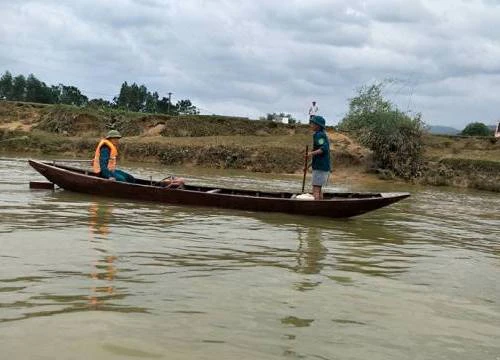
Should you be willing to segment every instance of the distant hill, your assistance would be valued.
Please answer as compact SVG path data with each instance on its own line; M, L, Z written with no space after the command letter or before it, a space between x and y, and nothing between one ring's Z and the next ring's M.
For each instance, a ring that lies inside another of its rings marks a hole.
M445 126L433 125L429 125L428 127L428 131L432 134L451 135L456 135L460 133L461 131L456 129L456 128Z

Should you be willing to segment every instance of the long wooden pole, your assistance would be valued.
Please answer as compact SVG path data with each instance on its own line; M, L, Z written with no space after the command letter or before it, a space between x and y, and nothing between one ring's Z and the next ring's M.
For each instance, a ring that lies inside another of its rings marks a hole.
M307 167L308 159L308 145L306 145L305 153L304 158L304 163L303 176L302 189L302 193L304 193L305 189L305 183L307 170L308 166Z

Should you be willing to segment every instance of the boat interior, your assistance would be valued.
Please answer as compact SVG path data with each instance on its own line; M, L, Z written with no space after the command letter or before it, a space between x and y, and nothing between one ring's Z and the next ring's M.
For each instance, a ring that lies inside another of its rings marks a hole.
M241 189L233 189L214 187L191 185L185 184L181 189L169 188L173 190L184 190L202 192L213 194L218 194L242 196L274 198L294 199L301 193L283 192L276 192ZM323 195L324 200L344 198L378 198L382 197L382 193L366 192L361 193L349 192L339 192L331 193L325 192ZM90 176L97 177L99 176L91 170L78 168L59 164L55 162L46 162L46 164L70 171ZM164 187L169 187L163 182L159 181L136 178L136 184L145 186Z

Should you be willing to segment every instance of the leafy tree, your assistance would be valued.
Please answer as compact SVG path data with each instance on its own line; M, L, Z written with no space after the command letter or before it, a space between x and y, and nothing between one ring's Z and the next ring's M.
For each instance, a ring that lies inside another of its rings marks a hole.
M122 83L119 95L114 98L112 102L101 98L89 100L87 96L83 95L77 87L61 84L48 86L31 74L26 79L23 75L19 75L13 78L10 72L6 71L0 78L0 99L4 98L8 100L67 104L79 106L87 105L96 107L107 108L117 107L136 112L161 113L168 113L172 115L185 114L199 114L199 110L187 99L178 101L175 105L171 103L170 99L165 97L160 98L158 92L149 92L145 85L139 85L135 83L129 85L126 81Z
M12 88L12 92L10 98L7 100L24 101L26 97L26 78L22 75L18 75L13 79Z
M358 91L358 95L349 101L349 112L339 125L342 130L351 131L355 131L372 125L380 121L380 115L394 110L391 103L383 98L382 93L383 87L383 83L376 83L369 86L363 86Z
M61 90L59 99L59 103L80 106L86 105L88 102L88 97L82 94L79 89L73 86L67 86L60 84L59 86Z
M265 119L265 120L270 121L276 121L278 115L276 114L278 113L267 113Z
M277 121L281 122L281 119L284 118L288 118L288 124L296 124L297 122L298 121L294 118L293 118L291 114L286 114L282 112L280 113L267 113L265 117L261 118L261 119L269 121Z
M177 109L173 106L168 98L164 97L162 97L162 99L158 101L157 106L158 112L166 114L177 115Z
M6 99L10 100L10 99L12 92L13 82L13 78L10 72L6 71L2 76L0 79L0 99Z
M138 86L138 85L134 83L131 88L132 88L131 94L132 96L131 102L130 106L132 111L136 111L137 112L141 111L145 111L145 106L148 93L147 89L144 85Z
M178 114L189 115L195 115L199 114L199 112L196 107L197 106L192 105L191 101L187 99L186 100L182 100L178 101L175 107Z
M129 87L126 81L121 85L120 91L118 96L114 98L114 103L115 103L117 107L124 108L128 109L129 95L129 91L130 93Z
M157 113L158 111L158 102L159 96L157 92L156 91L152 94L148 92L146 96L145 107L145 112L152 113Z
M68 86L61 84L57 86L52 86L51 89L53 99L53 103L57 103L64 104L80 106L86 105L88 103L88 99L85 95L81 94L80 90L73 86Z
M126 81L121 85L119 95L114 97L113 101L116 105L120 107L125 105L126 96L126 92L128 88L128 85Z
M479 122L475 122L467 125L461 133L461 135L466 136L492 136L493 132L488 126L483 123Z
M117 106L126 109L130 111L138 112L145 111L146 105L146 101L149 93L144 85L139 86L135 83L129 86L125 81L121 87L119 96L114 99Z
M38 94L40 93L41 89L42 86L40 81L32 74L30 74L26 80L26 101L30 101L35 102L37 99Z
M120 92L118 96L114 98L114 102L118 107L126 109L130 111L154 113L163 113L172 115L187 114L199 114L198 109L193 105L189 99L181 100L174 105L169 98L165 97L160 98L159 94L156 91L152 93L147 90L146 86L134 83L130 85L125 81L121 86Z
M366 86L357 91L359 95L349 100L349 112L339 124L339 130L352 132L359 140L363 144L373 151L375 161L380 168L392 171L396 175L408 179L413 178L419 175L423 161L423 141L424 125L419 114L413 117L399 110L382 96L382 83Z
M39 80L31 73L26 80L26 94L25 99L26 101L44 103L54 103L55 101L52 90L43 82Z
M96 99L92 99L88 101L87 105L92 107L103 108L112 108L113 106L113 105L110 101L102 99L103 98L100 98Z

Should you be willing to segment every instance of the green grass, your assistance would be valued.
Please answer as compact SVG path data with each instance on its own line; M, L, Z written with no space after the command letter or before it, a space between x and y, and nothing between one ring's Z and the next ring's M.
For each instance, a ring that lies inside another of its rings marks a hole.
M425 136L425 154L427 158L436 161L447 158L455 158L477 160L496 161L500 161L500 141L496 141L492 138L483 137L473 137L430 135Z
M440 163L456 171L472 173L481 172L486 174L490 174L494 176L500 176L500 161L480 160L471 159L455 158L447 158L440 161Z

